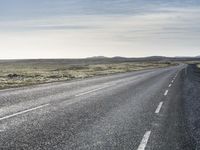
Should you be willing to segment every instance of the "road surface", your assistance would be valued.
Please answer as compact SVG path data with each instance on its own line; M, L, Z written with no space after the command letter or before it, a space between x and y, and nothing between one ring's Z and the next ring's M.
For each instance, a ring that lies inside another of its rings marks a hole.
M91 150L145 150L191 150L192 146L184 122L184 116L182 108L182 83L185 65L172 67L148 70L93 78L77 81L53 83L27 87L4 90L0 90L0 149L39 150Z

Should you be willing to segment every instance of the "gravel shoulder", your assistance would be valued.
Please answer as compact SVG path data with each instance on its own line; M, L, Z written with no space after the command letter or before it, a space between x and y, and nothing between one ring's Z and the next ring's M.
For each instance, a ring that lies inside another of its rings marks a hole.
M184 105L186 122L187 124L189 133L195 145L196 149L200 149L200 70L195 63L190 65L188 65L188 66L184 71L184 78L183 93Z

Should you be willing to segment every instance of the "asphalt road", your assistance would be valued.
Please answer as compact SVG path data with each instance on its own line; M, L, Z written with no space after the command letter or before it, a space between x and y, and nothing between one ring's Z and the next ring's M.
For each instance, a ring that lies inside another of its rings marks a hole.
M52 83L28 87L5 90L0 91L0 150L8 149L31 150L93 150L145 150L193 150L192 143L190 139L185 126L183 109L182 108L182 83L185 65L166 68L141 71L93 78L84 80L68 82Z

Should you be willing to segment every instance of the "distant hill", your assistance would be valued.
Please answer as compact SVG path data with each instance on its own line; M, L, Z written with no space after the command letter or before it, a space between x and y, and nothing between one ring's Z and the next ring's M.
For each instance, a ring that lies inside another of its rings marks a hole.
M58 64L75 65L81 65L100 64L116 63L131 62L154 62L173 61L200 61L200 57L173 57L155 56L146 57L136 58L129 58L117 56L112 58L101 56L94 56L96 57L91 57L83 59L28 59L4 60L0 60L0 63L3 64L15 63L16 64L25 64L23 63L30 64L44 64L42 65L49 64L55 64L60 65Z
M104 59L109 57L101 56L95 56L86 58L87 59Z

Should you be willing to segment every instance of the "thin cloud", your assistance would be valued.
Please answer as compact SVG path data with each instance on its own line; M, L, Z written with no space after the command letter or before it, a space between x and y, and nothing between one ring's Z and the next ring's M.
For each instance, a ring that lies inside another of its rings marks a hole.
M1 57L10 57L10 53L14 53L16 57L32 58L39 57L45 57L49 58L54 57L86 57L95 55L116 56L114 55L134 57L136 56L159 55L165 55L169 56L178 55L194 55L200 52L199 48L200 46L198 39L200 38L200 5L197 1L181 0L170 1L162 0L113 0L78 0L70 1L59 0L61 1L47 0L42 1L37 0L33 1L29 0L19 0L22 5L14 5L18 0L13 0L12 7L6 2L3 3L9 8L13 8L13 10L1 9L0 18L3 18L0 24L0 40L3 44L0 45L0 49L5 50L1 53ZM192 52L187 50L192 48Z

